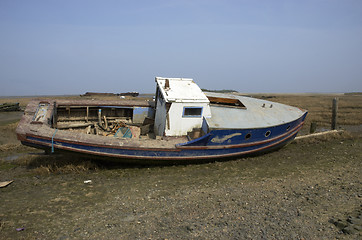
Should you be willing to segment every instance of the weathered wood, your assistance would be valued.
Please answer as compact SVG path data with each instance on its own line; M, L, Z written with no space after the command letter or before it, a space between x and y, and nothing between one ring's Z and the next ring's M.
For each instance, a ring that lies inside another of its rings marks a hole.
M336 129L337 125L337 119L338 103L338 98L334 98L333 100L332 107L332 114L331 129L334 130Z
M106 116L103 116L105 125L105 129L108 129L108 124Z
M310 134L315 133L317 128L317 123L316 122L312 122L310 126Z
M13 181L13 180L9 181L0 182L0 188L6 187L6 186L10 185Z
M91 134L92 125L90 125L87 127L87 131L86 134Z
M62 116L58 116L58 121L87 121L86 117L72 117ZM124 121L130 119L129 117L107 117L107 120L117 120ZM96 121L98 120L98 116L96 117L88 117L88 121Z
M57 121L58 121L57 117L58 119L57 114L57 109L56 102L54 102L53 112L53 116L52 120L53 120L52 122L53 128L57 128Z
M146 124L148 125L143 125L140 127L141 131L140 135L141 133L141 135L145 135L149 133L150 132L152 128L150 127L153 125L150 124Z
M343 130L331 130L329 131L328 131L317 133L307 135L299 136L296 137L295 140L299 140L301 139L315 137L319 136L326 135L330 134L343 132Z
M100 132L98 125L95 125L94 128L95 131L95 135L98 135Z
M141 107L152 107L154 103L152 102L154 101L134 100L120 100L122 99L114 100L78 100L60 99L56 99L57 103L60 108L70 107L71 108L77 108L81 107L82 108L88 106L91 108L99 108L99 106L107 106L124 107L132 107L136 106Z
M102 125L101 111L101 109L99 109L98 112L98 124L101 125Z
M59 126L59 123L57 128L60 129L76 128L87 127L93 125L92 123L73 123L69 124L60 124Z
M19 103L2 103L4 104L0 104L0 111L20 111L20 108Z
M97 125L101 130L106 131L108 130L102 125L98 123Z
M88 123L89 119L89 108L87 105L86 110L86 120Z

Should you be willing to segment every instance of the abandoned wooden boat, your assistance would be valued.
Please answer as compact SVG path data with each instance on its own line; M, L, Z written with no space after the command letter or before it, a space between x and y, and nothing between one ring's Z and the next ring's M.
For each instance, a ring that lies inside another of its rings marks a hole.
M281 147L294 139L304 122L307 112L301 109L278 103L237 95L203 92L192 79L178 78L166 78L156 77L156 94L154 99L149 101L131 100L106 101L92 100L34 100L29 103L19 124L16 131L19 140L25 145L44 149L50 152L65 151L112 158L117 160L138 162L144 160L152 162L187 161L194 161L233 157L269 151Z
M5 112L14 111L20 111L21 109L19 103L2 103L4 104L0 104L0 112L5 111Z

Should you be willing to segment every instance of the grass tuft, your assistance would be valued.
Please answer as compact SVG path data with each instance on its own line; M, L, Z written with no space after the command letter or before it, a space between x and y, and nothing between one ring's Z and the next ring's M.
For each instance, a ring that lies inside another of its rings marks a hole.
M64 174L71 173L80 173L92 171L95 171L99 169L98 165L92 161L80 157L76 157L65 155L45 155L41 156L37 155L37 156L26 155L16 160L16 164L27 167L28 169L32 170L35 174L40 175L44 175L66 173Z
M21 149L25 147L19 143L10 143L8 144L4 144L0 145L0 152L13 152Z

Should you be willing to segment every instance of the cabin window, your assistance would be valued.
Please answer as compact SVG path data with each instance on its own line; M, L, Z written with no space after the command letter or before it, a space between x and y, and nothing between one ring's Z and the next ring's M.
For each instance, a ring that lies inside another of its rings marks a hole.
M201 107L184 107L183 113L183 117L200 117L202 116L202 112L203 108Z

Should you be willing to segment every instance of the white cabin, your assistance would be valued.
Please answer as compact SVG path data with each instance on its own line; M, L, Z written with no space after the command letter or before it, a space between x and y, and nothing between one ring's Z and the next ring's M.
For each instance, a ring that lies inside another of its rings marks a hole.
M154 129L155 134L159 136L184 136L195 128L201 128L204 118L208 118L211 117L210 105L210 101L198 86L192 79L184 78L168 78L156 77L156 109Z

